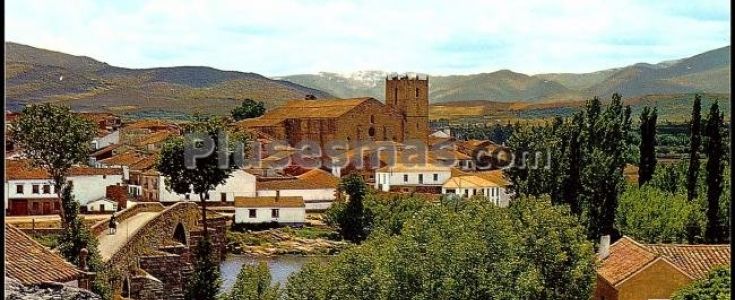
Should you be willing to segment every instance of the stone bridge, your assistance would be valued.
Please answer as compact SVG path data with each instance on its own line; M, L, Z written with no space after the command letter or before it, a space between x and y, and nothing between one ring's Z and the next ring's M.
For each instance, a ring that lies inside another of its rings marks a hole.
M109 220L101 221L92 227L92 232L98 236L100 254L106 270L107 280L111 283L116 295L126 298L143 300L150 299L182 299L184 294L184 285L193 269L192 260L198 241L203 235L203 229L200 225L201 211L198 205L192 202L181 202L165 207L159 203L140 203L115 215L119 223L116 234L109 234L108 230ZM225 232L227 217L207 212L210 234L221 259L225 256Z

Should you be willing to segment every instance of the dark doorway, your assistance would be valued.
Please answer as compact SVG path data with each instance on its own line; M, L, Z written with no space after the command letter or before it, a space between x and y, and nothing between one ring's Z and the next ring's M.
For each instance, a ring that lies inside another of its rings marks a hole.
M180 222L176 227L174 233L174 239L184 245L188 245L186 239L186 233L184 228L182 224Z

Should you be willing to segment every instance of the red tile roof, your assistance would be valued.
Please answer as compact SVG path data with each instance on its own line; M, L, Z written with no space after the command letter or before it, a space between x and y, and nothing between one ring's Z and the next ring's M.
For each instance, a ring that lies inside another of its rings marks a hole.
M693 277L698 279L706 277L707 273L717 266L726 265L730 265L731 257L730 245L687 245L665 244L652 244L644 246L651 252L665 257L672 263Z
M279 197L235 197L235 207L254 208L265 208L269 207L288 208L296 208L305 207L303 197L297 196L281 196Z
M150 135L144 139L136 143L136 145L140 147L144 147L150 144L155 144L161 142L165 140L172 135L173 135L173 133L168 131L160 131L154 133Z
M5 159L6 167L6 180L41 179L51 179L49 174L43 168L32 167L27 160L17 160ZM69 176L84 176L107 175L122 175L124 171L120 168L94 168L82 166L73 166L69 171Z
M631 238L624 236L610 246L609 256L601 260L601 264L597 271L598 275L614 286L623 281L661 257L690 277L695 279L703 277L716 266L730 264L730 245L692 245L658 244L647 245L638 243Z
M68 282L76 279L81 275L81 271L73 265L40 244L24 233L19 229L9 224L5 224L6 255L5 260L6 276L19 280L24 284L37 284L45 282Z
M317 169L313 169L294 177L289 177L274 179L265 179L261 178L256 183L257 190L294 190L301 189L305 190L312 189L325 189L336 188L339 183L339 179L323 170Z

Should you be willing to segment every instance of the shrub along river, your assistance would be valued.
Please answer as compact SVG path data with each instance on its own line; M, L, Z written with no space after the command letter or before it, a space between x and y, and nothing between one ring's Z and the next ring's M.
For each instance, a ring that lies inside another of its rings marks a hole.
M271 274L273 284L280 283L281 287L284 287L289 276L301 269L304 264L311 260L327 261L332 257L328 256L311 256L289 255L282 255L266 257L264 256L238 255L230 254L220 265L221 274L223 279L222 292L229 292L233 285L242 266L246 264L256 264L262 261L266 262Z

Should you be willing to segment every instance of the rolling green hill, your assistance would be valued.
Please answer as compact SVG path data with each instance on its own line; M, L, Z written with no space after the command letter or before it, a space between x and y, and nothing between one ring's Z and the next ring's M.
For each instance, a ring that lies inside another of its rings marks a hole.
M225 113L245 98L250 98L263 101L270 107L276 106L289 99L302 99L308 94L314 95L318 98L333 98L330 94L290 82L270 79L259 74L217 70L209 67L190 66L143 69L131 69L112 66L85 56L75 56L14 43L6 42L6 109L18 110L26 103L51 101L65 103L77 110L108 111L121 113L157 110L188 113L198 111L213 113Z

